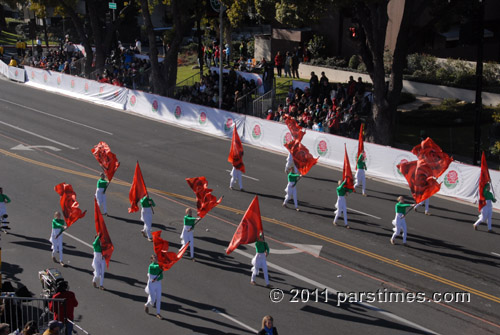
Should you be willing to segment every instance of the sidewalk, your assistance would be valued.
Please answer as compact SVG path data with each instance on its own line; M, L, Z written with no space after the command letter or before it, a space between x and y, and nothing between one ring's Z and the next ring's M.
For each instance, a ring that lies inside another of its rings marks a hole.
M416 100L410 103L405 104L397 106L397 110L400 111L405 112L419 109L419 107L425 104L435 105L439 105L442 103L443 99L439 98L424 96L416 96Z

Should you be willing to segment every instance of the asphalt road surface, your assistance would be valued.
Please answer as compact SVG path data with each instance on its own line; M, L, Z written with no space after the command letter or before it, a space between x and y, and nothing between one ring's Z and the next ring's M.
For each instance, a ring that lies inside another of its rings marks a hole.
M389 244L397 195L411 196L407 188L367 178L367 198L355 193L346 198L351 229L332 225L335 190L341 171L316 165L297 187L300 212L281 206L286 185L285 156L244 145L247 174L243 179L245 192L229 190L229 141L115 110L0 80L0 185L13 202L7 205L11 229L8 234L2 234L2 281L20 282L38 295L42 289L36 273L44 268L57 267L80 301L74 315L78 324L92 334L252 334L259 330L263 315L272 314L280 334L332 333L405 334L500 334L500 254L498 214L494 213L494 233L487 233L484 223L477 232L472 227L478 213L475 205L437 197L431 199L431 216L413 212L408 215L408 247L398 238L395 245ZM136 162L140 162L146 184L156 205L152 230L161 230L172 251L179 250L184 208L195 206L193 193L184 180L189 177L205 176L214 195L225 198L194 230L196 263L185 257L163 275L162 321L144 312L146 275L153 244L141 236L142 224L139 213L128 214L128 194ZM92 288L93 198L100 169L90 150L100 141L106 141L122 163L107 191L108 216L105 220L115 248L102 291ZM243 246L228 256L224 251L254 195L258 195L266 238L271 248L268 264L273 291L266 287L261 274L255 286L250 285L251 259L255 253L254 245ZM72 184L81 208L88 210L87 216L68 229L64 236L64 259L69 265L65 268L52 262L49 239L53 212L59 209L59 197L52 188L61 181ZM411 302L411 297L420 299L425 296L436 301Z

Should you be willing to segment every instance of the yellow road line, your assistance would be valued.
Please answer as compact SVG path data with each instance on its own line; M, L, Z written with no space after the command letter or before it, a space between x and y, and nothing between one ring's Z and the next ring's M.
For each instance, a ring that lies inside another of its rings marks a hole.
M288 223L265 217L261 217L264 221L282 226L286 228L324 241L380 261L422 276L427 278L461 290L466 291L481 297L495 302L500 304L500 298L495 296L475 289L419 269L399 262L374 253L334 239L293 225ZM6 155L25 162L55 170L92 179L96 179L95 175L80 172L73 170L60 167L30 159L2 149L0 149L0 152ZM188 201L195 202L195 198L151 188L150 191ZM238 214L243 214L244 211L219 204L218 208ZM130 186L130 183L115 179L113 179L113 183L124 186Z

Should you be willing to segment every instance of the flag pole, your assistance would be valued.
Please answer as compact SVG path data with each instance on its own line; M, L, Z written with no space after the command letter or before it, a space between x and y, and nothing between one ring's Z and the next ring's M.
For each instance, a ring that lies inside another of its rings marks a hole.
M147 187L145 183L144 178L142 178L143 180L144 185L146 189L146 195L149 201L149 193ZM154 211L154 209L151 203L150 203L151 205L151 209L153 214L155 214ZM139 164L139 162L137 159L137 164ZM142 173L141 174L142 176Z

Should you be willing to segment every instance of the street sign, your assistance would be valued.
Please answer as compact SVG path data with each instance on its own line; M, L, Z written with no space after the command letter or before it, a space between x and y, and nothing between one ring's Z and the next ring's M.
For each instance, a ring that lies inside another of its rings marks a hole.
M117 9L117 4L113 2L109 2L108 5L109 3L109 9Z

